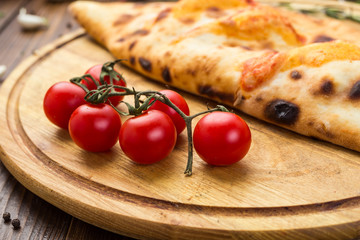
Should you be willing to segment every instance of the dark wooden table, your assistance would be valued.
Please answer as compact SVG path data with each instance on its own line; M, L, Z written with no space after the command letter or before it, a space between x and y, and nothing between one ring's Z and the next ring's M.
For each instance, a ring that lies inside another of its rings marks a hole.
M7 170L0 161L0 217L5 212L9 212L12 219L18 218L21 222L21 228L15 231L11 223L5 223L0 219L0 239L74 239L78 240L83 239L89 240L96 239L131 239L126 237L115 234L93 226L75 218L41 199L22 186ZM74 31L79 27L67 10L67 7L70 1L28 0L0 0L0 65L7 65L7 70L4 76L0 80L0 85L17 65L35 50L53 41L62 35ZM50 23L48 28L43 29L36 31L23 31L16 19L20 8L24 7L31 13L46 17Z

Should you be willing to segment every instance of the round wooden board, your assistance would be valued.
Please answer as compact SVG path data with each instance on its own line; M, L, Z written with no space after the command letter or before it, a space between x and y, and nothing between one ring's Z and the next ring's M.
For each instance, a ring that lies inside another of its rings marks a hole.
M95 154L83 151L72 142L67 131L59 129L48 121L42 110L42 100L47 89L56 82L82 75L90 66L112 60L112 56L89 38L81 30L64 37L36 52L19 66L1 87L0 128L1 159L10 172L27 188L45 200L74 216L92 224L117 233L138 238L157 239L238 239L250 237L254 239L347 239L356 237L360 228L360 157L358 153L330 144L304 137L236 112L248 122L252 132L253 142L249 153L241 162L229 167L212 167L204 163L195 155L192 177L186 177L183 173L186 163L187 150L186 133L181 134L175 150L169 157L156 164L145 166L134 164L123 154L118 144L109 152ZM164 89L163 85L150 81L126 68L119 67L130 85L139 90ZM179 91L188 100L192 114L206 109L208 100Z

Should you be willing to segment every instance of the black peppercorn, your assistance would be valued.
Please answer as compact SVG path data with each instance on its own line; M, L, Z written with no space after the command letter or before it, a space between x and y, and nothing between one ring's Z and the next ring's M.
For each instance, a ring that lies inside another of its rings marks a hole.
M20 220L18 219L13 219L12 222L12 224L15 230L20 228Z
M69 21L66 25L67 28L70 29L72 28L72 23L70 22Z
M3 215L4 222L9 222L11 220L11 216L9 212L4 212Z

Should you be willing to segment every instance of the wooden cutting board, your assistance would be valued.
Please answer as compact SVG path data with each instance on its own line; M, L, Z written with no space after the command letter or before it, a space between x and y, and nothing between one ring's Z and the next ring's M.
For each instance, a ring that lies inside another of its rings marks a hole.
M156 164L145 166L134 164L123 154L118 144L109 152L95 154L83 151L72 142L67 131L59 129L48 121L42 110L42 101L45 93L52 84L82 75L90 66L112 60L112 56L89 38L80 30L64 37L36 52L13 71L0 90L0 131L1 159L10 172L27 188L45 200L76 217L107 230L132 237L154 239L239 239L243 238L262 239L347 239L356 237L360 228L360 154L325 142L314 140L262 122L238 112L248 123L252 132L253 143L248 154L241 162L229 167L212 167L206 164L195 154L193 176L187 177L183 174L186 165L187 147L186 133L181 133L174 152L167 158ZM120 67L130 86L134 86L137 90L162 89L167 87L151 81L125 68ZM208 100L179 91L188 100L192 114L206 109Z

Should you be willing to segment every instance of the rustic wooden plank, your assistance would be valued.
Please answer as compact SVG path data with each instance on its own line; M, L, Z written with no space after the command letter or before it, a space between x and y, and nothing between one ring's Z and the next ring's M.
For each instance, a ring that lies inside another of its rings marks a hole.
M5 75L2 79L5 79L15 66L25 58L33 53L38 48L56 39L62 35L72 31L78 27L78 25L70 15L67 9L69 2L59 3L50 3L45 0L38 0L36 1L28 1L23 6L30 12L45 17L49 20L49 27L41 29L37 31L23 31L17 21L15 15L12 20L3 30L0 35L0 46L4 46L0 52L0 65L6 65L8 69Z
M0 213L9 212L12 219L18 218L21 222L21 228L18 230L14 230L11 223L3 223L1 220L0 227L0 239L11 239L15 238L26 239L43 239L49 237L54 237L54 239L65 239L71 222L72 217L33 194L21 185L5 168L2 163L0 165L0 181L1 185L0 196Z
M4 0L0 1L0 35L7 26L8 24L16 18L21 7L25 5L29 0L21 0L17 1L9 0Z
M89 227L89 224L86 223L78 219L74 218L70 227L69 232L66 239L92 240L105 240L109 239L116 240L131 240L134 238L131 238L123 236L94 227Z

